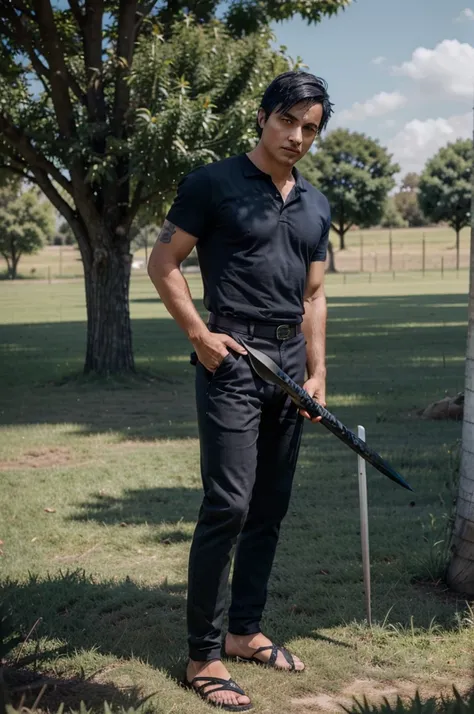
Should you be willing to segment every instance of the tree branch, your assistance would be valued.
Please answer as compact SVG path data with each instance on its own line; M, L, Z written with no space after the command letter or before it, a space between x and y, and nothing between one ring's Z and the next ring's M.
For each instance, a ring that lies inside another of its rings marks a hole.
M78 0L67 0L73 15L79 27L81 28L84 20L84 16L80 6Z
M37 183L36 179L33 175L29 174L14 166L10 164L0 164L0 170L2 169L8 171L28 180L29 181L36 184Z
M331 228L340 236L341 234L340 230L333 221L332 223L331 221Z
M47 159L36 151L29 139L22 131L15 127L5 115L0 114L0 132L11 146L17 151L24 160L27 166L31 166L32 170L35 168L40 169L51 175L54 180L73 197L73 190L71 182Z
M73 137L76 133L73 110L69 94L69 74L66 64L62 44L56 26L50 0L32 0L35 12L38 18L40 34L43 46L43 53L48 62L50 70L50 80L52 92L52 100L61 133L68 138Z
M86 0L86 13L82 23L85 70L87 79L87 105L90 119L102 123L106 122L106 108L102 76L103 61L102 56L103 33L102 29L104 9L104 0ZM75 0L71 0L74 4Z

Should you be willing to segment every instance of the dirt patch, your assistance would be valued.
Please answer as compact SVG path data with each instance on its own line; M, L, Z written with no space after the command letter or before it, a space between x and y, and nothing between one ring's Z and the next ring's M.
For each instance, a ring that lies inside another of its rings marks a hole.
M443 678L432 678L429 685L409 681L399 680L392 682L386 682L367 679L356 679L344 687L338 695L319 694L291 700L295 712L302 714L317 712L336 712L340 714L344 711L343 707L352 708L355 698L361 703L365 697L370 704L379 704L386 698L392 705L398 697L405 701L414 697L417 691L422 699L428 699L432 697L452 696L452 683ZM462 693L469 690L469 682L456 682L456 688Z
M73 460L73 456L70 450L66 447L45 447L28 450L24 452L15 459L0 461L0 471L5 471L14 469L35 468L47 468L56 466L60 466L68 464Z

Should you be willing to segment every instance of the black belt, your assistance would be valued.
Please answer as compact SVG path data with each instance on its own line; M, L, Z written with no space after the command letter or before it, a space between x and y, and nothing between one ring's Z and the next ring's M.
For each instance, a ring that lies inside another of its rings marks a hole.
M243 332L248 335L270 339L276 339L282 341L292 338L301 333L302 329L300 324L272 324L249 321L228 317L220 316L210 313L208 323L209 327L215 326L223 329L227 329L239 332Z

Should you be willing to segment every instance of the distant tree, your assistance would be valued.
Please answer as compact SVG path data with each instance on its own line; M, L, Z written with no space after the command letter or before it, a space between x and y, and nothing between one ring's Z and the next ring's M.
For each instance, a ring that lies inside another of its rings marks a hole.
M314 160L314 154L308 153L297 163L297 168L301 173L311 184L317 188L319 188L321 178L321 174L316 167ZM327 271L332 273L337 272L335 263L334 248L331 240L329 240L328 247L328 254Z
M403 177L401 185L401 191L416 191L419 187L420 179L420 175L414 172L409 172Z
M389 196L386 201L380 225L385 228L401 228L406 227L407 223L397 206L396 197Z
M402 180L399 192L396 193L394 197L396 206L403 218L410 227L419 227L427 224L427 220L423 213L419 204L418 196L419 190L420 176L414 172L409 172Z
M58 234L61 239L62 244L67 245L75 245L76 242L74 234L69 224L65 220L59 225Z
M18 264L22 255L35 253L40 250L43 245L54 236L55 224L54 212L51 204L42 197L40 192L36 189L23 190L19 182L0 188L0 252L7 264L8 277L14 280L17 276Z
M378 142L362 134L344 129L337 129L321 140L313 160L316 168L321 176L319 187L330 201L332 214L332 228L339 235L341 251L345 248L345 234L355 224L364 227L369 227L380 223L388 194L395 184L393 176L399 171L398 165L391 162L391 158L386 149L380 146Z
M473 149L471 140L459 140L441 149L433 158L428 161L421 177L419 189L419 201L424 214L433 222L446 222L456 233L456 266L459 267L460 231L470 224L471 198L471 175L473 160Z
M427 225L427 219L423 213L419 203L418 192L415 190L403 190L394 195L394 201L397 209L408 226L413 227L419 227Z

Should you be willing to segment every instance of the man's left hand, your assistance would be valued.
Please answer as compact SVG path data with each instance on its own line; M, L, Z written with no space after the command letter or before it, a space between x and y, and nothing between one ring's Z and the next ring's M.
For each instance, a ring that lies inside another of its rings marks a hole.
M321 374L309 378L303 386L310 396L322 406L326 407L326 401L325 397L326 389L326 379L325 375ZM311 418L309 414L304 410L300 410L300 414L314 423L321 421L321 417L317 417Z

